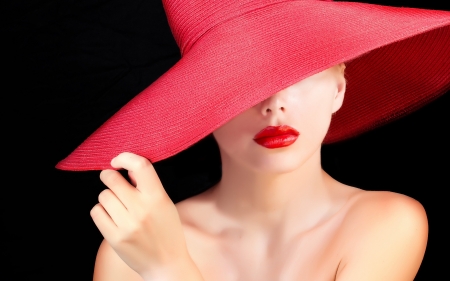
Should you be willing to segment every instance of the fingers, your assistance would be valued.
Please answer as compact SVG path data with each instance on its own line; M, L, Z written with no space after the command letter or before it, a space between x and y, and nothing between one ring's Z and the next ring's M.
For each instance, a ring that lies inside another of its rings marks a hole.
M129 217L128 212L124 205L122 203L111 190L106 189L100 193L98 198L101 205L115 225L120 228L121 227L127 226Z
M103 236L107 241L114 241L115 239L115 235L117 232L117 228L118 228L111 218L100 203L97 203L91 210L90 214L95 224Z
M127 209L131 206L135 200L137 190L117 171L113 170L103 170L100 174L100 178L103 183L112 190L112 191Z
M123 168L131 172L136 182L136 187L140 192L144 194L149 195L154 198L158 198L161 196L167 196L167 195L153 166L148 159L138 155L129 152L125 152L120 154L111 161L111 165L115 168Z

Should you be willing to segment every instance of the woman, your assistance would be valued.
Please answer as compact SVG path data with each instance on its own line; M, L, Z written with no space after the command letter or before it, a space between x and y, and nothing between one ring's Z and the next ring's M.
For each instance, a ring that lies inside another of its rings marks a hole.
M115 171L108 170L101 172L101 179L111 189L100 193L99 203L91 212L95 223L106 239L99 249L94 280L338 280L412 280L420 264L426 246L427 226L425 213L421 205L413 199L394 193L365 191L339 183L330 177L322 170L320 162L320 148L324 138L343 138L344 127L327 133L333 114L338 118L346 90L344 74L345 64L341 64L310 72L304 70L294 78L284 69L287 78L281 76L282 72L275 67L268 77L284 80L281 84L276 80L260 83L238 84L251 79L247 76L236 82L243 92L256 88L248 93L260 92L267 85L267 92L250 101L234 102L234 113L222 118L209 127L219 147L222 163L222 177L220 182L205 192L174 205L164 191L150 162L143 157L132 153L121 153L111 161L112 168L126 168L129 172L132 186ZM218 37L200 31L185 39L176 26L171 26L183 55L187 58L207 45L203 42L218 42L226 34L222 32ZM256 14L261 9L268 15L274 11L283 16L283 12L293 10L268 7L283 1L267 1L266 6L255 8L250 0L236 11L250 7L247 12ZM148 158L157 161L189 144L172 144L173 151L150 151ZM303 12L307 8L338 9L334 4L306 1L298 4ZM279 57L263 59L262 65L285 65L289 60ZM377 54L358 60L359 54L353 50L350 65L354 66L363 60L373 61ZM440 86L424 92L431 96L449 86L446 77ZM169 22L181 14L169 13L178 2L166 3ZM269 38L248 35L248 41L261 43ZM347 131L345 138L365 130L360 128L355 131ZM399 39L396 49L414 33ZM448 15L442 15L441 21L449 27ZM393 110L398 113L408 107L403 104ZM140 113L130 106L123 111ZM103 128L114 129L114 120ZM165 88L164 79L154 87ZM180 64L172 73L182 73ZM115 120L126 120L125 112ZM347 49L338 52L344 59ZM280 52L296 50L282 47ZM275 28L264 31L285 32ZM380 124L380 119L372 120L372 124ZM278 39L287 38L283 33ZM252 62L262 56L254 56ZM355 123L346 123L351 128ZM378 45L373 43L371 51ZM215 81L208 81L206 87ZM228 39L236 36L233 32ZM324 17L317 20L330 20Z

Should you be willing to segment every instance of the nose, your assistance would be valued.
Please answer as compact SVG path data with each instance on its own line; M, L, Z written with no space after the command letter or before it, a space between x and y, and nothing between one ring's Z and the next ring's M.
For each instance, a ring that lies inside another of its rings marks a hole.
M261 114L265 116L268 115L277 115L286 111L286 106L281 96L280 92L268 98L262 102L261 101L261 106L260 111L261 109Z

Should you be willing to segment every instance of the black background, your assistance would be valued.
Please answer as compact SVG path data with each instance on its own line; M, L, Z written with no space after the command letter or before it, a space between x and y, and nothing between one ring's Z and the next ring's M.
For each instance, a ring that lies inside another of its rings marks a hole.
M97 194L106 187L99 180L99 171L87 172L67 172L56 170L53 166L68 154L116 111L168 69L179 59L179 51L171 35L160 1L150 0L78 0L25 1L15 0L3 5L2 14L2 98L3 182L1 206L3 236L1 252L6 258L5 269L10 276L5 280L54 279L91 280L96 252L102 239L88 212L97 202ZM448 186L448 115L450 103L448 93L422 109L400 120L353 139L323 148L323 164L326 171L342 182L370 190L388 190L405 194L419 200L424 206L429 217L430 231L428 248L416 280L446 279L448 237L447 232L448 200L444 194ZM202 170L202 164L195 165L197 160L187 152L179 156L184 159L179 165L169 159L158 166L175 202L192 195L183 192L188 185L196 186L194 174ZM431 0L423 1L373 0L369 3L450 10L445 1ZM186 165L192 167L176 181L170 177L173 171Z

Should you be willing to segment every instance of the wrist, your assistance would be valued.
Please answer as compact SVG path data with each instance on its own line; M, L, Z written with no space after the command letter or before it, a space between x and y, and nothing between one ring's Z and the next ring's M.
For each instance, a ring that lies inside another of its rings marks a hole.
M143 276L144 281L205 281L204 280L198 268L192 259L190 258L175 262L162 266Z

